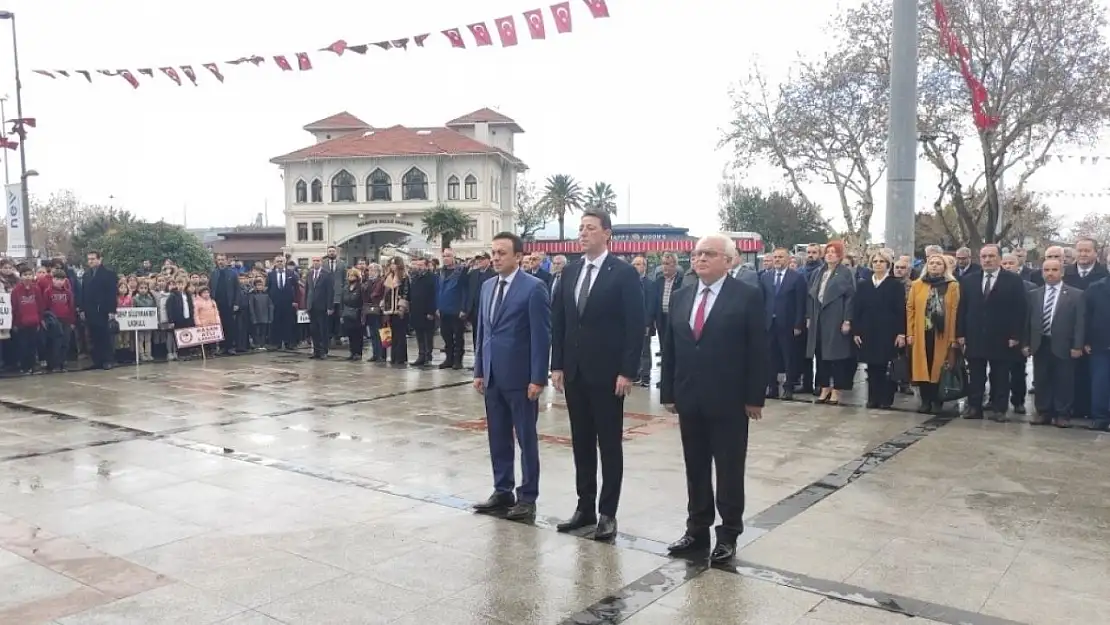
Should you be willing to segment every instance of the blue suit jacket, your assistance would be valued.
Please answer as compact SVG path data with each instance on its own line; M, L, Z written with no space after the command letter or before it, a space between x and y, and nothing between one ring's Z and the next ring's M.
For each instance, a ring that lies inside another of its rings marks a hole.
M547 287L543 280L518 270L507 290L500 308L490 317L491 308L500 278L496 275L482 284L478 315L478 330L474 377L481 378L488 388L491 383L502 390L526 390L529 384L547 385L551 344L551 313Z
M776 328L784 331L788 329L805 329L805 321L807 286L806 277L794 270L786 269L776 294L774 282L776 270L767 270L761 277L761 285L764 291L765 313L765 322L768 329Z

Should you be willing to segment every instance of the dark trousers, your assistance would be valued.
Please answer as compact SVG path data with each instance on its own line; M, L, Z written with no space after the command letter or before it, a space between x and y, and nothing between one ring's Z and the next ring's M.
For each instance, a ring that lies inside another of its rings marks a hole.
M1009 391L1009 378L1012 362L1006 359L992 360L977 358L967 360L969 375L967 409L975 411L982 411L984 407L984 398L989 369L990 395L986 407L996 412L1005 413L1008 407Z
M341 320L345 335L348 339L349 352L353 356L361 357L364 349L365 335L365 327L360 319L356 318L349 318Z
M941 403L940 401L939 384L933 383L918 383L917 385L920 393L920 397L922 404L928 406L934 403Z
M1071 416L1075 418L1087 418L1091 416L1092 387L1090 369L1090 359L1088 355L1084 355L1074 361L1074 400Z
M855 361L846 359L840 360L823 360L819 344L815 353L816 366L816 373L813 379L813 386L823 388L832 388L838 390L850 390L851 377L855 372L851 367Z
M1040 346L1033 356L1034 363L1034 375L1037 391L1034 397L1034 404L1038 414L1045 417L1071 417L1074 403L1076 382L1075 377L1075 359L1062 359L1051 353L1051 337L1044 337Z
M1009 371L1010 393L1010 402L1012 406L1016 407L1025 405L1028 388L1027 379L1027 365L1028 359L1024 357L1020 357L1012 363Z
M1091 394L1091 418L1096 424L1103 425L1110 424L1110 349L1097 349L1089 357L1089 362ZM1040 393L1039 387L1036 392Z
M270 324L262 323L254 324L253 335L253 344L256 348L265 346L270 344Z
M534 504L538 496L540 471L537 424L538 418L538 401L528 400L526 389L501 389L491 377L490 384L484 392L488 436L495 491L499 493L513 493L515 486L515 460L514 435L521 454L521 484L516 490L517 501Z
M114 352L113 337L110 331L108 318L88 320L88 327L90 346L90 355L93 365L97 367L102 367L109 364L114 364Z
M879 362L877 363L867 363L868 404L873 404L879 406L892 406L894 401L896 386L889 378L889 362Z
M329 342L330 338L329 327L331 320L331 316L326 309L313 309L309 311L310 320L309 327L311 337L313 354L319 356L326 356L329 350Z
M639 370L638 375L641 381L645 382L650 382L651 378L652 362L652 351L651 347L652 341L652 337L650 333L646 333L643 339Z
M702 415L679 415L679 421L688 495L687 534L698 539L708 539L709 529L716 519L715 508L720 513L721 523L716 530L718 542L733 544L743 531L743 514L745 506L744 478L748 437L748 419L740 413L724 418L712 418ZM716 494L713 482L714 467L716 475Z
M33 370L37 361L38 349L38 326L23 328L16 328L13 333L13 338L16 345L16 350L20 371L29 371Z
M224 336L224 340L220 344L221 350L226 351L236 350L238 343L238 330L237 315L232 309L232 305L227 305L217 302L217 307L219 314Z
M235 348L240 351L247 351L251 348L250 340L253 329L250 320L250 314L248 310L244 309L240 309L235 315L237 328L237 332Z
M421 320L419 326L414 327L414 330L418 353L417 361L426 364L432 360L432 354L434 347L435 326L433 321ZM393 336L395 341L397 338L396 329Z
M390 326L392 333L392 345L389 349L390 361L394 364L407 364L408 354L407 346L408 316L400 316L392 315L388 317Z
M580 374L565 383L565 395L570 421L579 511L590 516L596 512L609 516L615 516L619 503L623 473L623 410L624 398L614 395L615 378L611 380L586 381ZM597 477L598 455L600 449L602 482L599 500Z
M440 315L440 325L441 335L444 341L446 357L445 362L461 367L465 348L465 321L459 317L457 313L445 313Z
M795 365L796 343L792 328L783 329L773 326L770 331L770 359L772 365L767 385L770 390L777 394L779 390L778 373L785 373L783 386L786 391L792 391L797 374Z
M51 369L60 369L66 364L69 353L70 343L70 338L72 331L72 326L65 322L59 320L59 324L61 329L59 334L48 338L48 364Z
M378 315L368 315L366 318L366 327L371 347L371 353L372 357L378 360L384 360L384 350L382 346L380 332L382 316Z
M270 340L274 346L294 348L297 342L296 333L296 326L297 312L293 307L292 302L280 302L275 300L273 319L270 330Z
M472 342L472 348L475 352L478 344L478 329L479 317L476 309L469 314L468 318L470 326Z

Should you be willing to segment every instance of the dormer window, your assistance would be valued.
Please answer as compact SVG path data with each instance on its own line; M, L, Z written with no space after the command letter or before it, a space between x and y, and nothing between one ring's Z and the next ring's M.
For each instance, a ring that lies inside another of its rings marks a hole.
M414 167L405 173L402 179L402 200L428 200L427 185L427 176L419 169Z
M322 203L322 183L320 179L314 179L311 184L310 191L311 189L310 201L313 203Z
M331 181L332 202L356 202L355 194L356 182L354 176L345 170L341 170L334 175Z
M471 175L467 175L465 179L465 200L477 200L478 198L477 180L475 176Z
M298 180L295 185L295 203L306 203L308 198L308 187L305 181L301 180Z
M391 201L391 189L392 185L390 176L380 168L376 169L368 176L366 184L367 201Z
M460 183L458 177L454 175L449 177L447 185L447 195L449 201L456 201L460 199Z

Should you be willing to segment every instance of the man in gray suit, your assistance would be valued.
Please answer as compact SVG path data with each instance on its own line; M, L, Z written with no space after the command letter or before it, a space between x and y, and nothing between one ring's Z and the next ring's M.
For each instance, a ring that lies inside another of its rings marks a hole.
M313 359L326 359L329 347L328 325L334 314L335 289L333 276L323 265L320 257L313 257L311 267L307 273L306 296L306 307L309 311L310 323L310 333L312 341Z
M1082 356L1085 337L1085 309L1082 291L1064 284L1062 263L1057 260L1046 260L1041 267L1045 285L1028 293L1030 314L1027 329L1028 335L1023 352L1026 356L1032 355L1034 360L1034 379L1036 387L1035 404L1038 416L1031 422L1035 425L1053 424L1059 427L1069 427L1074 398L1075 378L1075 360Z
M322 261L323 268L329 271L333 280L334 297L333 312L328 322L329 338L338 346L340 342L341 330L338 311L342 294L347 285L346 280L348 265L344 260L337 258L337 246L328 246L326 256Z

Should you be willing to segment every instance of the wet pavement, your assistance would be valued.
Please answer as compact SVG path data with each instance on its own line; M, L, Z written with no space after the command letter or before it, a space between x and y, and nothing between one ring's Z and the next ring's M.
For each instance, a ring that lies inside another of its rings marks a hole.
M466 507L492 490L482 407L465 371L403 370L338 360L316 362L299 354L265 353L222 359L0 381L0 625L90 625L458 624L805 625L916 623L1041 625L1110 622L1110 599L1104 589L1110 570L1110 457L1105 434L917 415L913 413L769 401L765 420L752 426L747 475L747 524L737 562L723 567L665 557L665 545L684 531L685 486L676 419L660 410L654 390L637 389L626 405L625 481L619 518L621 533L612 545L554 531L576 502L566 409L550 389L542 401L540 518L529 526L470 513Z

